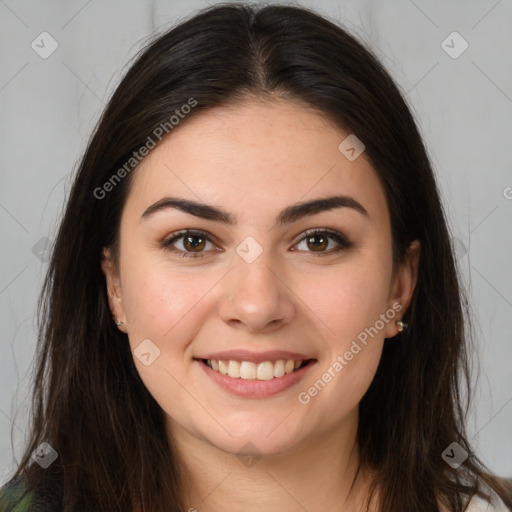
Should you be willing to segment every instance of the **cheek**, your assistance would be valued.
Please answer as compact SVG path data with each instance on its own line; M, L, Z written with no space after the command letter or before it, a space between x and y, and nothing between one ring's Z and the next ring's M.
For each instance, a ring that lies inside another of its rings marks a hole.
M341 350L364 329L373 325L386 310L388 306L391 264L378 258L369 256L368 258L362 257L354 257L328 272L323 269L312 274L307 279L303 279L298 283L299 289L298 294L308 309L314 313L318 324L322 331L321 336L329 340L330 348Z
M130 331L139 335L164 340L167 335L173 334L173 339L183 327L202 308L196 307L215 285L218 277L207 271L200 273L196 269L176 268L149 261L125 269L125 273L128 277L124 291L125 303Z
M187 397L181 383L186 382L190 359L188 348L200 330L202 321L197 318L202 314L201 301L218 279L214 279L206 274L199 276L188 272L164 268L154 263L146 265L135 265L125 270L127 277L126 288L129 292L125 300L130 344L137 370L146 388L163 409L167 411L180 410ZM157 357L147 366L137 357L138 347L148 340L157 347Z
M317 314L320 342L323 346L323 357L313 380L307 384L312 393L311 397L321 394L323 398L312 406L321 408L321 404L337 403L337 412L332 414L340 418L350 410L356 406L370 385L378 366L383 347L386 324L393 321L394 311L388 308L391 262L370 255L366 258L361 256L339 267L336 271L308 281L310 286L303 286L302 293L308 298L304 301Z

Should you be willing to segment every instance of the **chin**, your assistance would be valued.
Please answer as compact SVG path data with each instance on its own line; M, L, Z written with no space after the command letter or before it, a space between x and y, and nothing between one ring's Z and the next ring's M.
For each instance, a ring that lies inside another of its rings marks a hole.
M297 446L303 438L295 433L290 427L283 424L279 426L273 431L269 427L269 422L250 422L250 425L245 425L238 429L234 426L224 425L227 430L233 435L231 436L223 430L214 438L210 435L206 437L208 442L224 452L239 456L266 457L278 456L285 453ZM277 426L279 422L274 423Z

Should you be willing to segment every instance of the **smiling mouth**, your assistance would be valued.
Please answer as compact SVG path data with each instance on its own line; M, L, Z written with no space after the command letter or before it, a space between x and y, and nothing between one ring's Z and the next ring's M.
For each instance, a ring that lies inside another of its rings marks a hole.
M200 359L201 362L217 373L236 379L254 380L267 381L275 379L279 379L288 374L291 374L315 361L314 359L304 360L286 360L282 359L274 361L266 361L258 363L247 361L226 360L206 359Z

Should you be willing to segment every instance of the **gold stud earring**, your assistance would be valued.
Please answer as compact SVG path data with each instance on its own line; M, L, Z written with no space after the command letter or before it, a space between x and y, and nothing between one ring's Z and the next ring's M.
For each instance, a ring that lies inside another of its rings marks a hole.
M396 323L398 327L398 332L402 332L407 329L408 326L409 325L401 321L397 321Z

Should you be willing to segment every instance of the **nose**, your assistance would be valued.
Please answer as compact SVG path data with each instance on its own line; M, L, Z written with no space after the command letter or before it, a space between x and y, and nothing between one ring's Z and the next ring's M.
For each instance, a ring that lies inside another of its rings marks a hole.
M268 254L264 251L254 262L248 263L235 255L234 267L224 280L224 288L219 309L219 314L223 321L236 328L244 329L252 333L271 332L291 322L296 312L294 295L283 269L277 265L273 265Z

